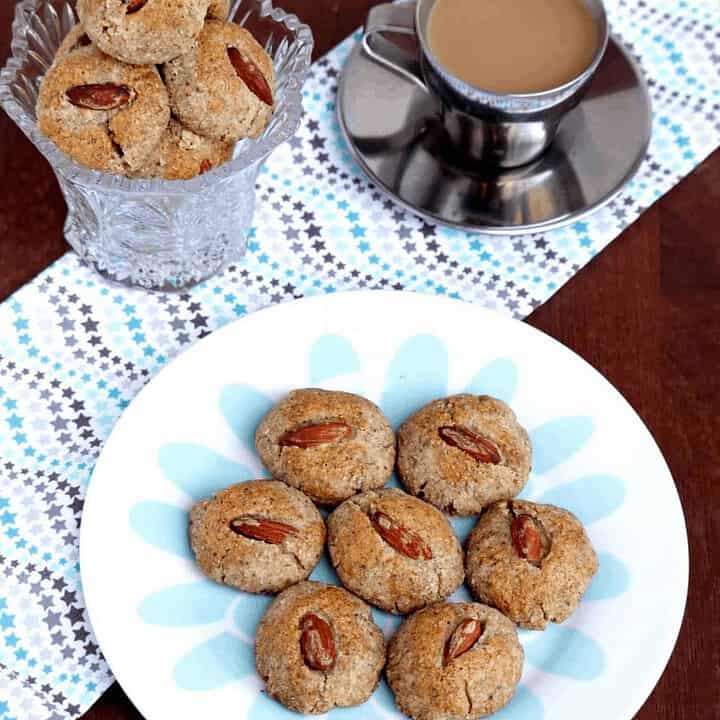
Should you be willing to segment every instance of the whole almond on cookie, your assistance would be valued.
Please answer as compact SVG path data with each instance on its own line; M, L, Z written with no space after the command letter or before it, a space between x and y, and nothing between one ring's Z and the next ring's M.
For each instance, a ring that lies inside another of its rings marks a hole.
M280 544L289 536L296 536L298 532L297 528L289 524L264 518L258 518L251 516L241 516L230 521L230 526L233 531L248 538L265 542L271 544Z
M444 654L444 664L446 665L471 649L476 643L483 633L483 625L480 620L473 618L466 618L456 627L446 644Z
M124 0L126 7L126 14L131 14L137 12L143 8L149 0Z
M258 68L248 57L243 55L237 48L232 46L227 48L228 57L238 76L257 97L264 103L269 106L273 106L273 98L272 91L267 81Z
M514 548L518 557L522 558L533 564L538 564L541 560L543 556L543 541L535 520L530 515L524 514L520 514L512 521L511 528L511 535Z
M314 613L308 613L301 619L301 649L305 663L312 669L324 672L331 670L336 662L336 649L332 630L328 622Z
M347 439L352 436L352 429L347 423L337 422L322 423L310 424L297 429L288 431L282 435L279 442L281 446L291 446L298 447L303 449Z
M433 556L430 548L418 534L406 528L382 511L376 511L370 514L372 525L385 542L398 552L412 559L418 559L431 560Z
M117 109L125 105L130 101L131 93L128 87L111 83L75 85L66 91L67 98L74 106L97 111L108 111Z
M459 449L480 462L487 463L498 464L501 460L501 456L497 448L492 442L481 435L473 432L466 428L459 426L443 426L438 429L438 433L445 443Z

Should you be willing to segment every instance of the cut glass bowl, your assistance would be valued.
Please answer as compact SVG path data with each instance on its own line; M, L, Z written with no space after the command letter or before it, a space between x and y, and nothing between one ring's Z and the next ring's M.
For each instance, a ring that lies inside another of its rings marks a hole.
M237 144L232 161L201 176L185 181L133 180L88 169L75 163L39 131L36 122L35 103L42 78L51 64L58 45L77 20L71 0L23 0L16 6L10 58L0 74L0 104L52 165L69 210L64 228L66 239L76 252L105 277L120 283L154 289L178 289L200 282L245 253L255 205L255 182L262 163L275 148L296 133L302 117L301 89L310 66L313 42L311 30L296 17L272 6L271 0L234 0L229 20L248 27L273 58L277 76L276 107L271 123L259 140L243 140Z

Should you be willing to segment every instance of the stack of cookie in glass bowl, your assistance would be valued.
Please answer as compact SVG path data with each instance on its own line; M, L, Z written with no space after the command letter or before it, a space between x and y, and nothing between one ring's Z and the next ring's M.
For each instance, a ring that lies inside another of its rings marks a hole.
M190 511L189 538L198 567L211 579L249 593L279 593L260 622L256 634L256 666L269 695L293 711L317 714L366 702L384 673L399 709L413 720L474 720L496 712L511 700L523 673L524 653L516 627L538 630L567 619L577 607L598 567L597 556L580 521L566 509L517 499L530 475L532 450L529 436L507 404L493 397L464 394L435 400L408 417L395 434L379 407L357 394L317 389L292 390L265 415L255 431L255 449L272 478L238 483L195 505ZM372 607L406 617L388 644L371 611ZM308 581L326 548L340 584ZM447 516L479 516L464 550ZM459 601L455 594L465 580L475 602ZM404 489L385 487L396 468Z
M260 137L270 121L274 108L275 73L271 57L245 27L227 21L230 0L77 0L76 9L79 21L62 42L40 88L36 108L39 129L71 158L88 168L131 178L178 180L198 176L230 160L236 141Z

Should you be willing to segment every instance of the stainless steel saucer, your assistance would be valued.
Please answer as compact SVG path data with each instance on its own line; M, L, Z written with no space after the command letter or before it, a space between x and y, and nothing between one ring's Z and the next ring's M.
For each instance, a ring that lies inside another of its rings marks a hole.
M542 231L573 222L611 200L632 177L645 156L651 133L651 104L642 73L618 42L611 38L605 56L582 102L566 116L551 147L540 159L528 165L510 170L463 166L462 158L455 157L439 118L439 101L416 85L371 60L358 44L353 50L343 70L338 91L339 122L352 153L368 177L401 205L429 221L469 231L508 235Z

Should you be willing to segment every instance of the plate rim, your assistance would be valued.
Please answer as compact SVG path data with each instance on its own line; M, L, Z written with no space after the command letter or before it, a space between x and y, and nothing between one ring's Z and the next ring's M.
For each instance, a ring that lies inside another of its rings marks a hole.
M188 356L200 353L212 342L218 342L216 336L237 332L236 328L244 321L257 315L281 314L286 308L301 305L321 307L339 297L348 302L370 295L374 296L383 295L389 300L402 296L401 302L425 302L430 304L463 305L482 315L490 315L503 322L522 324L525 331L538 335L557 349L571 354L603 383L608 391L615 394L617 398L635 417L646 433L672 483L672 502L677 512L678 530L682 536L684 552L679 552L678 557L681 567L676 568L682 573L682 589L669 612L668 630L657 653L651 670L646 675L646 682L635 684L635 693L627 692L626 714L614 720L632 720L656 688L672 656L683 626L687 602L689 583L689 545L685 515L675 480L665 458L650 429L625 397L603 374L577 353L547 333L527 323L491 309L464 300L409 291L377 290L354 290L346 292L316 295L270 305L247 314L228 323L196 342L172 359L142 387L119 417L103 446L95 464L86 491L84 508L81 520L79 550L80 580L89 621L103 656L115 679L125 691L130 702L143 716L153 720L131 693L116 670L117 665L113 659L114 650L109 653L93 619L102 612L94 602L93 584L88 582L86 559L92 551L88 549L86 517L87 508L92 507L99 485L95 478L107 449L123 429L130 410L149 390L161 375L181 362Z

